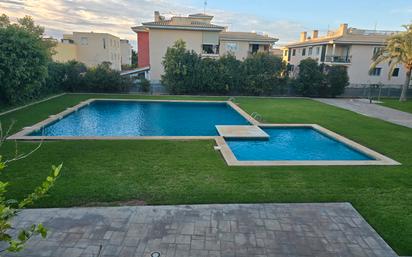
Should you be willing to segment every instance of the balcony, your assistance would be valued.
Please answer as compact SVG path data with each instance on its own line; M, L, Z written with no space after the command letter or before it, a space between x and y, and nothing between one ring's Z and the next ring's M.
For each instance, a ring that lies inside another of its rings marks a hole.
M350 64L351 62L351 57L349 56L339 56L335 55L333 56L326 56L325 58L325 62L331 63L346 64Z

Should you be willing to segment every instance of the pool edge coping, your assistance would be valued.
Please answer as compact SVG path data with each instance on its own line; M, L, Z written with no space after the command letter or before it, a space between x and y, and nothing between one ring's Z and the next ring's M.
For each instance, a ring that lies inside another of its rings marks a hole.
M386 156L368 148L345 137L327 129L317 124L273 124L261 123L256 120L236 104L229 100L174 100L152 99L139 99L95 98L90 98L64 110L57 114L51 115L46 119L31 126L25 127L20 131L8 137L7 140L36 141L42 141L65 140L69 141L84 140L178 140L215 140L218 150L220 151L228 166L307 166L350 165L400 165L402 164ZM151 102L176 102L217 103L226 103L240 115L253 125L261 127L310 127L358 151L375 159L376 160L358 161L239 161L230 149L223 136L115 136L111 137L105 136L29 136L27 135L63 118L88 105L96 101Z
M347 160L325 161L321 160L317 161L309 160L291 160L269 161L239 161L234 154L225 140L222 136L214 138L217 146L228 166L302 166L355 166L394 165L400 165L402 164L388 157L362 145L345 137L323 127L317 124L270 124L262 123L257 125L260 127L309 127L339 142L344 144L353 149L375 159L376 160Z
M24 127L23 129L7 138L7 140L35 141L64 140L151 140L196 140L213 139L217 136L112 136L114 137L106 136L27 136L30 134L65 117L82 108L96 101L111 101L134 102L154 102L199 103L226 103L236 112L253 125L257 125L260 123L243 110L236 104L231 101L217 100L174 100L152 99L137 99L95 98L91 98L81 102L74 106L66 108L65 110L57 114L51 115L47 118L31 126Z

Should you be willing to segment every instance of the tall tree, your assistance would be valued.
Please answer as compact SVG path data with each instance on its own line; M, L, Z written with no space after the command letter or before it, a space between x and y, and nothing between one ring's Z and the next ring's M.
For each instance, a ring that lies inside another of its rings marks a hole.
M0 100L6 104L13 104L22 103L30 99L34 98L41 93L41 88L47 76L47 66L51 58L53 42L43 38L44 29L34 24L33 20L27 16L19 20L14 24L10 23L9 18L4 14L0 16Z
M375 68L379 63L385 62L389 62L389 69L388 78L391 79L394 69L399 65L403 65L406 71L406 76L405 81L402 87L401 95L399 101L406 101L407 97L407 91L411 80L412 66L412 24L404 25L406 31L398 33L388 38L386 42L386 46L380 51L375 54L373 58L373 62L371 66L371 70Z

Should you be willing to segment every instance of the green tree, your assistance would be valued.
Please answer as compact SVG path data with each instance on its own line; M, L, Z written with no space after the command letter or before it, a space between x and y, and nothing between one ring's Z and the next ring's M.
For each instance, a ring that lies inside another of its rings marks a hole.
M132 50L132 60L131 58L132 64L132 68L137 68L138 66L138 57L137 53L133 48Z
M243 78L243 74L241 70L241 61L237 60L235 56L231 54L223 55L219 60L221 79L222 86L229 92L232 94L240 94L242 89L242 85L244 81Z
M385 62L389 62L389 69L388 76L389 80L392 77L393 71L398 65L403 65L406 71L406 76L405 81L403 85L399 101L406 101L407 97L407 91L411 80L412 68L412 24L404 25L406 31L398 33L388 38L386 42L386 46L380 51L375 54L373 58L373 62L371 66L371 71L380 63Z
M281 76L286 68L285 62L282 62L281 58L274 56L268 53L257 53L245 59L242 65L242 74L244 77L243 89L242 92L251 95L270 95L279 89L281 83L283 83Z
M318 64L316 60L309 58L302 60L298 66L299 69L298 74L296 81L296 88L297 92L304 96L317 96L322 88L325 84L325 78L322 66Z
M3 248L0 249L0 253L6 251L13 252L17 252L22 250L26 242L33 236L40 235L44 238L47 234L47 229L41 224L33 224L15 233L11 233L14 229L11 224L11 219L17 215L21 209L31 205L37 200L44 196L54 184L60 173L62 167L62 163L58 166L52 166L52 170L50 174L43 183L34 190L34 192L29 195L24 199L20 201L17 201L13 199L7 199L5 196L8 184L7 182L0 181L0 241L7 243ZM39 146L27 154L18 154L17 149L14 156L5 161L0 153L0 173L11 163L25 158L35 152L40 146ZM3 137L3 132L0 124L0 144L0 149L3 144L11 127L10 127Z
M328 87L328 91L327 94L333 97L335 97L342 94L347 86L349 85L349 77L347 71L347 67L338 65L339 66L331 66L328 71L326 77Z
M3 14L0 18L0 101L9 104L14 104L21 103L34 98L41 94L43 84L48 75L47 71L47 67L51 57L52 53L53 42L42 38L44 30L42 27L36 26L31 18L27 16L21 19L18 19L18 23L11 24L7 16Z
M182 40L177 40L172 47L168 47L165 55L163 59L162 63L164 67L164 73L161 78L162 82L170 92L174 94L178 94L195 93L200 89L201 83L199 80L200 78L201 60L200 56L193 51L187 51L185 42Z

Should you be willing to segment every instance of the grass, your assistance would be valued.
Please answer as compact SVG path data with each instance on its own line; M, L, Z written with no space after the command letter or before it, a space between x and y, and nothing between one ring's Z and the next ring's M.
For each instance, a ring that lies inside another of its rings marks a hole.
M228 167L219 153L213 150L214 141L209 140L201 141L65 141L45 142L40 149L29 158L10 164L0 178L10 182L8 196L20 199L32 191L50 171L51 164L65 163L62 174L48 196L36 203L36 207L64 207L90 205L108 205L123 201L140 200L150 204L241 203L318 202L351 202L354 206L390 245L401 255L412 255L412 159L410 155L412 151L412 130L307 99L262 99L245 97L236 99L240 106L249 113L256 111L264 117L265 122L280 123L317 123L401 162L402 166L271 167ZM103 97L99 95L67 95L0 117L4 125L12 119L17 119L13 131L17 131L90 97ZM14 146L13 142L7 142L1 149L2 153L12 153ZM19 150L27 151L36 145L32 143L19 143ZM159 98L190 99L189 97L155 97ZM111 96L104 97L124 97L133 98L138 96Z
M397 99L393 99L387 98L380 101L384 102L382 104L382 105L388 107L400 110L406 112L412 113L412 100L410 100L410 99L405 102L401 102Z

